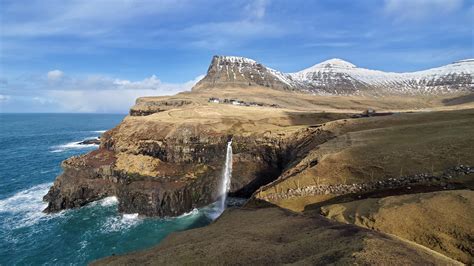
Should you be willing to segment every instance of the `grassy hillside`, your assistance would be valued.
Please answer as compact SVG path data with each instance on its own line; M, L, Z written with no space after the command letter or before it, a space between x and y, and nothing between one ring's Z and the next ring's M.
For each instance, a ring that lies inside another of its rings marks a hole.
M326 184L343 184L364 183L419 174L439 175L448 168L463 164L474 166L474 109L469 110L437 112L396 114L391 116L341 120L325 124L322 129L333 133L337 136L332 139L303 155L299 162L288 169L278 180L264 188L257 196L262 198L271 194L284 192L290 189L295 189ZM302 197L298 199L291 198L282 200L275 203L298 210L302 210L306 204L326 200L335 195L316 195L312 197Z

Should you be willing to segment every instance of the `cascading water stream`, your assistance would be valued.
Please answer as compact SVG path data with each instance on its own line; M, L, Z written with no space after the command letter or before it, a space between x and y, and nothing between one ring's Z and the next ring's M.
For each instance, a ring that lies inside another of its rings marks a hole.
M231 140L227 143L227 147L225 164L220 185L219 192L219 198L220 196L219 205L219 213L221 213L225 210L227 194L230 188L232 173L232 140Z

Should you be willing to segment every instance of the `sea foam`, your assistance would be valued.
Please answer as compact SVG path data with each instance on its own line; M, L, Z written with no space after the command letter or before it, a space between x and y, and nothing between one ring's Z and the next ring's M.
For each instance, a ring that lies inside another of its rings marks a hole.
M8 213L13 214L9 222L3 225L13 229L30 226L41 220L48 219L52 217L42 212L47 206L47 203L43 202L42 198L47 192L52 183L44 183L19 192L10 197L0 200L0 213Z
M92 138L87 138L81 141L66 143L66 144L54 146L51 148L55 149L50 152L54 153L63 152L68 150L77 149L83 149L88 148L97 147L100 145L94 144L80 144L82 141L95 138L96 137L90 137Z
M141 223L144 219L140 218L138 213L134 213L132 214L124 214L111 217L107 218L106 222L103 225L102 230L105 232L116 232L121 231L132 228L133 227Z
M118 204L118 200L116 196L109 196L111 197L107 197L101 200L100 201L100 205L104 207L111 206Z

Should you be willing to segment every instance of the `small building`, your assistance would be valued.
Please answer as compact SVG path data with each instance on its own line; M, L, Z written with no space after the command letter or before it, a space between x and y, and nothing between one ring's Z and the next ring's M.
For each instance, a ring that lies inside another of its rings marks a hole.
M220 103L220 99L218 98L212 97L210 98L209 98L208 102L213 103Z
M370 108L369 108L367 109L363 112L364 117L365 116L372 116L376 114L376 111L374 109Z
M230 102L231 104L236 105L240 105L243 103L240 101L231 99Z

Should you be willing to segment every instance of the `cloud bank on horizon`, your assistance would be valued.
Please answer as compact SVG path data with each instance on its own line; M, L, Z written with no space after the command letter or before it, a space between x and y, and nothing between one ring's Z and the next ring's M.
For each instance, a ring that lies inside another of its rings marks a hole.
M473 41L474 7L472 2L465 0L368 0L361 1L333 0L310 1L256 0L217 1L167 0L117 1L107 0L87 1L31 0L25 1L3 0L0 9L0 112L126 112L138 96L174 94L189 89L203 76L213 54L239 55L253 58L271 67L287 72L296 71L332 57L339 57L364 67L390 71L413 71L442 65L461 59L474 57Z

